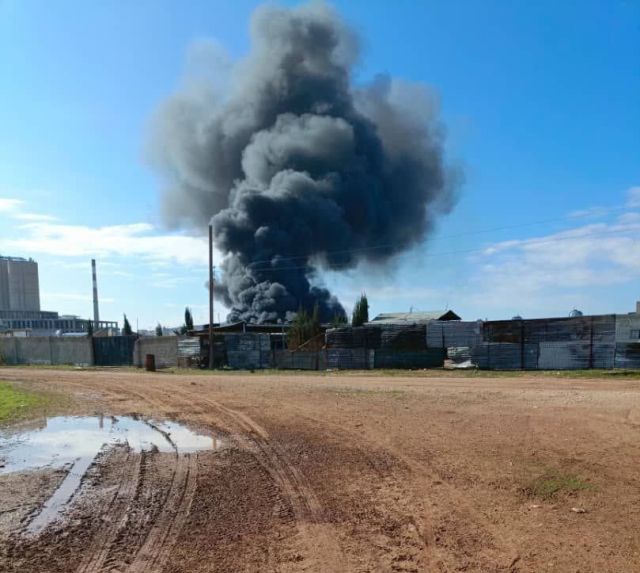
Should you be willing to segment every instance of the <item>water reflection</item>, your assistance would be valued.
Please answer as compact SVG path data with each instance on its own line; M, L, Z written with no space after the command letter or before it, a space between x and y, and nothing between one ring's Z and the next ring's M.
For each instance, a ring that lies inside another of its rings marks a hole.
M156 448L161 452L189 453L199 451L218 449L221 441L209 436L199 435L184 426L174 422L156 423L152 421L148 422L131 417L97 417L59 417L49 418L44 426L29 429L7 437L0 437L0 473L39 469L45 467L60 468L73 463L80 458L87 457L94 458L102 448L126 443L134 452L147 451Z
M68 473L63 481L28 527L28 533L37 534L58 517L74 496L87 470L100 452L115 446L128 444L133 452L149 451L156 448L159 452L179 454L221 449L226 445L220 438L196 434L188 428L175 422L158 423L133 417L101 417L56 417L47 419L45 423L39 422L8 437L0 437L0 474L45 468L68 468Z

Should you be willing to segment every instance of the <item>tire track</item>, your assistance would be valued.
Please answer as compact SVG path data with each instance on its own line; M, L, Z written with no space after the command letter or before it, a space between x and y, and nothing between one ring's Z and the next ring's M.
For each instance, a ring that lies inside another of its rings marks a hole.
M290 404L289 407L294 409L300 419L306 419L318 424L333 427L336 431L341 432L351 437L351 443L367 443L369 447L385 450L392 450L396 458L406 465L414 478L416 491L418 487L424 491L433 490L433 484L437 484L440 491L439 496L443 498L443 490L451 505L471 517L471 521L489 534L493 543L499 546L504 554L510 556L517 555L517 548L505 538L494 524L471 503L457 492L455 487L440 476L436 470L415 459L399 450L385 437L375 436L370 432L366 435L354 431L345 426L332 421L326 418L320 418L309 414L299 407ZM430 519L417 517L410 511L406 511L422 542L424 555L429 567L433 571L442 570L442 563L440 557L436 532L433 524ZM386 482L385 489L389 492L402 492L401 482L396 479L392 480L380 477ZM400 564L394 564L394 571L405 571ZM525 423L526 427L530 428L530 418L526 418ZM399 499L407 499L399 493L395 496Z
M310 484L290 460L280 446L270 441L267 431L245 414L224 406L213 400L198 396L198 400L216 410L223 419L227 419L226 425L236 426L242 433L234 439L251 452L272 478L293 510L295 523L304 545L310 551L310 555L322 569L338 573L347 571L346 558L339 544L331 533L324 517L322 506ZM185 394L192 394L185 390Z
M152 525L150 530L143 544L138 550L134 559L128 569L129 573L140 573L161 571L168 558L188 516L196 488L197 482L197 458L195 454L178 454L174 456L175 464L171 486L160 514Z
M121 569L130 573L156 572L161 570L168 559L177 539L188 516L197 486L197 454L181 454L177 453L170 456L173 461L171 483L159 514L149 527L146 535L137 548L128 547L134 556L129 566ZM164 402L159 396L160 390L155 397L136 391L131 386L115 385L123 394L132 395L158 409L162 409L167 403L174 406L181 401L175 394L170 401ZM172 443L170 437L151 424L156 429L165 435L166 439ZM191 401L182 403L192 405Z
M135 495L139 480L141 464L141 456L129 452L122 462L122 470L119 485L112 498L102 514L106 524L98 532L83 561L76 573L98 573L102 571L119 532L126 523L128 513Z
M129 455L127 461L131 458L135 458L135 464L125 464L120 487L103 513L109 520L109 525L100 531L86 558L78 569L77 573L127 572L132 573L157 572L161 570L168 559L190 511L197 484L197 456L193 454L176 454L171 455L172 465L171 482L160 511L154 521L146 526L147 534L141 538L127 535L127 531L136 529L131 520L142 522L146 516L145 508L133 507L139 502L137 493L142 489L146 476L142 468L143 455ZM162 408L164 401L136 391L129 387L112 384L124 395L134 396L156 408ZM128 565L112 553L123 553L133 555L133 561ZM167 440L172 443L170 437L160 429L150 423L153 428L162 433Z
M133 397L159 411L181 405L195 407L210 418L213 425L230 433L233 441L250 453L265 470L282 497L285 504L291 507L293 522L298 534L300 544L313 571L331 571L335 573L346 573L350 569L345 565L346 557L325 519L322 505L308 481L289 459L281 447L270 440L267 431L245 414L224 406L181 385L165 384L153 387L119 383L112 377L109 381L110 388L118 391L119 395ZM188 515L196 488L196 456L177 456L170 488L159 515L147 529L146 539L134 552L130 546L125 550L134 556L128 567L121 560L109 558L111 547L106 547L100 561L103 567L80 573L96 573L104 571L126 571L130 573L148 573L160 571L166 561ZM127 545L126 534L121 531L114 536L120 541L119 546ZM83 381L67 381L72 386L84 386Z

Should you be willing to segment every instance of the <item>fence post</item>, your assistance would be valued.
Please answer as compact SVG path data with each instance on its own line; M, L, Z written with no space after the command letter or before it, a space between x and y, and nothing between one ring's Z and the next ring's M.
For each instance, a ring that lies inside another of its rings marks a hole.
M594 331L594 319L595 318L591 317L590 326L590 344L589 365L589 369L593 369L594 365L593 349Z
M524 320L521 320L521 370L525 370L525 341L524 330L525 332L524 325Z

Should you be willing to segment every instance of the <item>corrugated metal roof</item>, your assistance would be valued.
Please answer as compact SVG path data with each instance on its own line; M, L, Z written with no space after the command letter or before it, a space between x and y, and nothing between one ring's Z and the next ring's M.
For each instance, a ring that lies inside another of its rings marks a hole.
M425 323L434 320L460 320L460 317L452 311L448 310L437 310L433 311L414 312L402 313L383 313L378 315L371 321L365 324L371 325L392 324L404 324Z

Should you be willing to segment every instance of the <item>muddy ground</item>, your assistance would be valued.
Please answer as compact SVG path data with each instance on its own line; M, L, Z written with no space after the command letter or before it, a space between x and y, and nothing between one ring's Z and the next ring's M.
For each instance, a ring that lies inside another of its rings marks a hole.
M65 518L35 538L24 535L26 525L64 476L59 470L0 475L0 571L28 573L91 572L243 573L488 572L630 573L640 571L640 381L608 379L487 378L324 376L200 375L146 374L116 371L58 371L2 369L0 378L71 395L74 414L138 415L175 420L224 439L220 450L180 456L152 451L137 455L120 446L99 457L90 469Z

